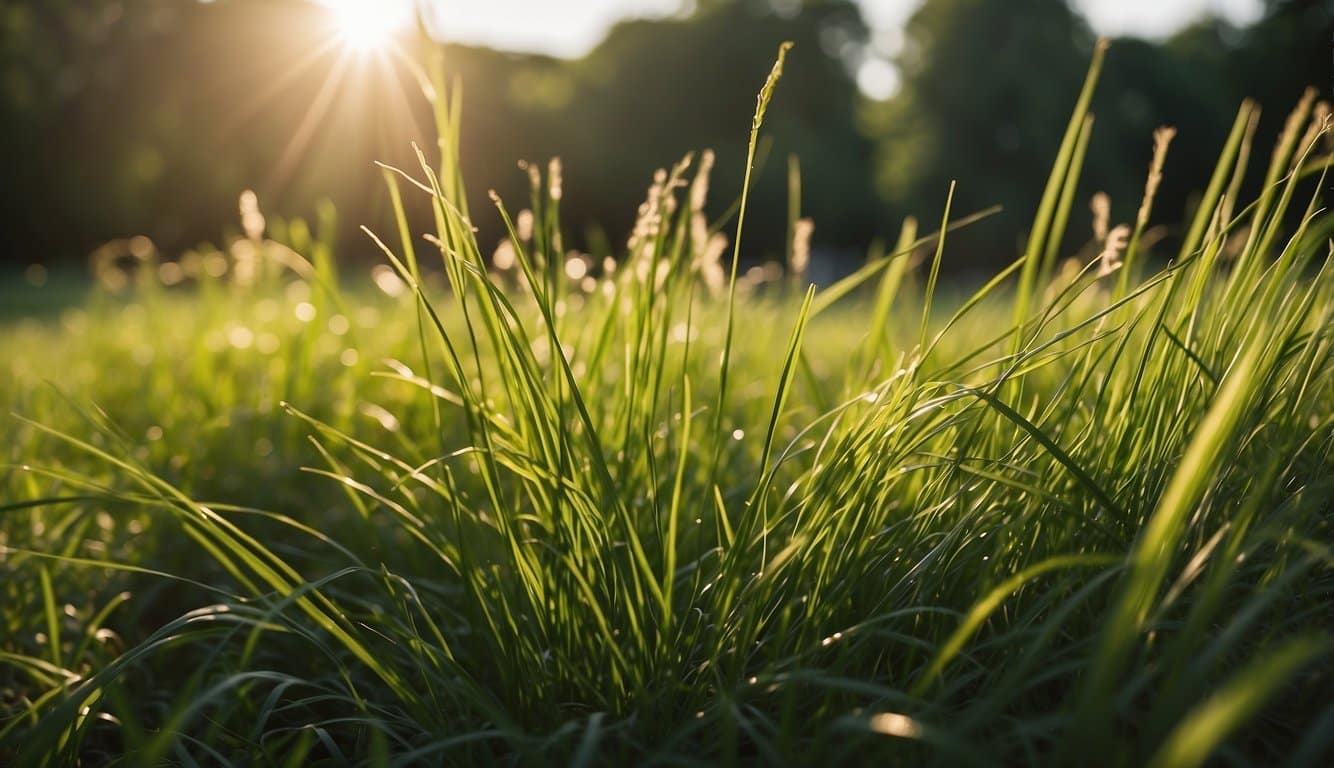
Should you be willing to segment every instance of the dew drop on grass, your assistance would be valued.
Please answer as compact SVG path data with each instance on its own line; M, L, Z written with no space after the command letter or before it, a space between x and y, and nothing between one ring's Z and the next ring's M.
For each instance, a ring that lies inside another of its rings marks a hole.
M227 339L229 344L235 348L241 350L245 350L251 348L254 343L254 334L248 327L237 325L233 325L227 332Z
M870 726L873 731L881 734L903 738L915 738L920 736L922 732L920 724L911 718L897 713L881 713L870 719Z
M226 274L227 270L227 259L219 253L210 253L203 259L203 269L206 275L213 278L219 278Z
M737 441L741 441L745 436L744 430L738 428L732 432L732 436L733 440Z
M375 420L386 430L393 432L397 432L400 428L400 422L394 415L382 407L374 404L365 404L361 410L363 414Z
M278 336L272 333L266 332L257 335L255 346L256 350L265 355L271 355L277 352L281 346L281 342Z
M345 315L338 314L331 317L328 322L327 326L330 333L336 336L343 336L349 331L351 325L349 320Z
M565 264L565 273L570 280L575 281L582 280L588 273L588 264L581 258L575 257L567 260Z
M407 286L392 267L382 264L372 268L372 279L378 289L390 297L399 297L406 291Z
M343 350L339 358L342 365L346 367L352 367L356 365L359 360L359 354L356 349L348 348Z
M158 269L158 280L165 286L173 286L178 284L185 279L185 271L179 263L174 261L168 261L161 264Z
M317 312L313 304L304 301L297 304L294 310L295 317L302 323L308 323L315 319Z

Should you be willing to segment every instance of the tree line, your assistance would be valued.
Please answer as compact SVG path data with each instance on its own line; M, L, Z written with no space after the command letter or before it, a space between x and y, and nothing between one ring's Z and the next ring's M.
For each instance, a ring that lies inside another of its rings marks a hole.
M783 39L797 44L769 117L753 205L756 219L748 259L782 253L792 157L799 158L802 215L815 220L817 254L857 254L874 238L893 238L904 215L938 218L950 180L960 181L953 209L966 212L999 204L1004 211L960 236L951 257L956 268L989 267L1012 258L1039 195L1096 38L1085 20L1063 0L926 0L910 18L896 62L902 85L888 101L873 101L860 94L853 75L871 34L856 4L843 0L706 0L685 18L620 22L590 54L573 61L448 44L445 66L464 85L463 165L483 238L501 235L485 194L493 187L515 208L523 207L528 182L515 161L562 157L566 191L562 205L572 244L586 248L623 239L654 170L707 147L717 152L711 212L720 217L739 192L753 97ZM430 147L430 112L410 71L389 59L352 60L335 43L321 9L301 0L40 0L0 2L0 137L8 189L0 204L0 259L15 265L78 260L106 239L145 233L168 253L217 237L235 217L238 193L253 188L267 211L304 216L327 197L339 210L342 253L372 253L354 229L362 223L387 229L387 204L374 160L411 166L413 140ZM1115 39L1093 109L1096 117L1079 195L1108 192L1115 219L1133 218L1158 124L1177 129L1157 207L1169 240L1197 194L1185 181L1206 178L1242 98L1255 97L1264 112L1254 145L1266 146L1306 86L1329 95L1331 7L1322 0L1267 0L1261 20L1244 28L1207 16L1161 41Z

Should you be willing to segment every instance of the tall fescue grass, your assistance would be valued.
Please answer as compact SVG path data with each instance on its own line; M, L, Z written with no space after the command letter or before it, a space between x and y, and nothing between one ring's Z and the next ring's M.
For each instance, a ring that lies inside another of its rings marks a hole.
M373 291L346 289L318 227L264 220L252 197L243 201L243 233L229 248L162 265L143 241L106 254L103 274L129 296L100 291L55 323L11 325L0 344L9 404L0 532L0 762L8 765L823 764L1324 764L1334 748L1334 597L1330 220L1321 209L1328 158L1326 111L1306 99L1292 115L1254 198L1241 198L1257 110L1247 102L1169 266L1149 271L1152 182L1131 237L1106 232L1076 261L1060 262L1087 141L1102 49L1097 50L1022 257L969 299L936 296L950 261L948 230L976 219L947 209L939 226L906 222L897 244L841 283L816 291L795 279L761 284L723 256L723 236L740 255L747 196L721 221L704 212L712 155L686 159L654 177L631 241L609 261L562 247L560 166L534 167L527 210L468 211L458 168L460 89L428 67L441 142L416 168L384 169L399 231L371 236L385 254ZM786 56L785 46L757 104L746 176ZM498 215L511 235L492 258L471 223ZM435 212L427 236L403 214L406 195L428 195Z

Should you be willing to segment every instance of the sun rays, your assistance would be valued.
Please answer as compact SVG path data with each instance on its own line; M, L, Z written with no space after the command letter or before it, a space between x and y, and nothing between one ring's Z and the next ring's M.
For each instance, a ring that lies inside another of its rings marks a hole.
M417 17L413 0L315 0L324 17L328 35L317 49L304 58L295 69L304 70L322 61L330 67L299 124L286 143L266 182L272 190L282 190L299 170L321 135L347 108L338 104L348 99L367 124L354 127L342 123L353 135L372 129L379 155L388 154L394 145L421 138L421 127L411 107L410 84L420 84L422 76L407 50L411 45L409 33ZM265 90L265 102L287 89L281 76ZM408 128L411 135L401 134L401 128ZM400 127L399 133L391 129L391 125Z
M395 45L397 37L411 26L414 16L414 4L409 0L319 0L329 13L338 39L349 51L359 55L382 53Z

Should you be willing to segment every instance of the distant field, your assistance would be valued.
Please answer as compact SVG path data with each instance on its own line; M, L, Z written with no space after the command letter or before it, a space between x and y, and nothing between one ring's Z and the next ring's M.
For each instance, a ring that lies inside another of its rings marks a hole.
M30 267L0 273L0 322L12 323L20 320L49 319L70 308L80 305L93 287L85 269L66 269L51 273L46 268Z
M1139 223L1101 231L1076 260L1051 245L1085 213L1073 201L1096 62L1056 163L1026 254L973 297L945 299L937 286L950 246L935 224L906 223L900 241L839 285L807 291L799 237L785 271L729 272L739 221L706 217L708 160L700 157L657 178L631 240L612 263L561 248L559 167L536 179L531 211L511 217L513 240L495 254L475 242L463 198L448 139L443 160L385 177L394 196L430 194L437 203L428 241L402 216L375 272L340 270L327 245L269 230L252 200L240 239L165 262L146 252L105 261L90 292L7 284L0 336L0 451L0 765L832 764L1327 765L1334 746L1334 284L1329 275L1331 217L1321 211L1327 144L1305 101L1276 152L1250 152L1245 104L1200 206L1169 269L1156 272L1143 245L1154 185ZM1269 164L1269 182L1251 198L1236 200L1244 163ZM458 115L442 105L442 137ZM778 71L761 96L757 130Z

